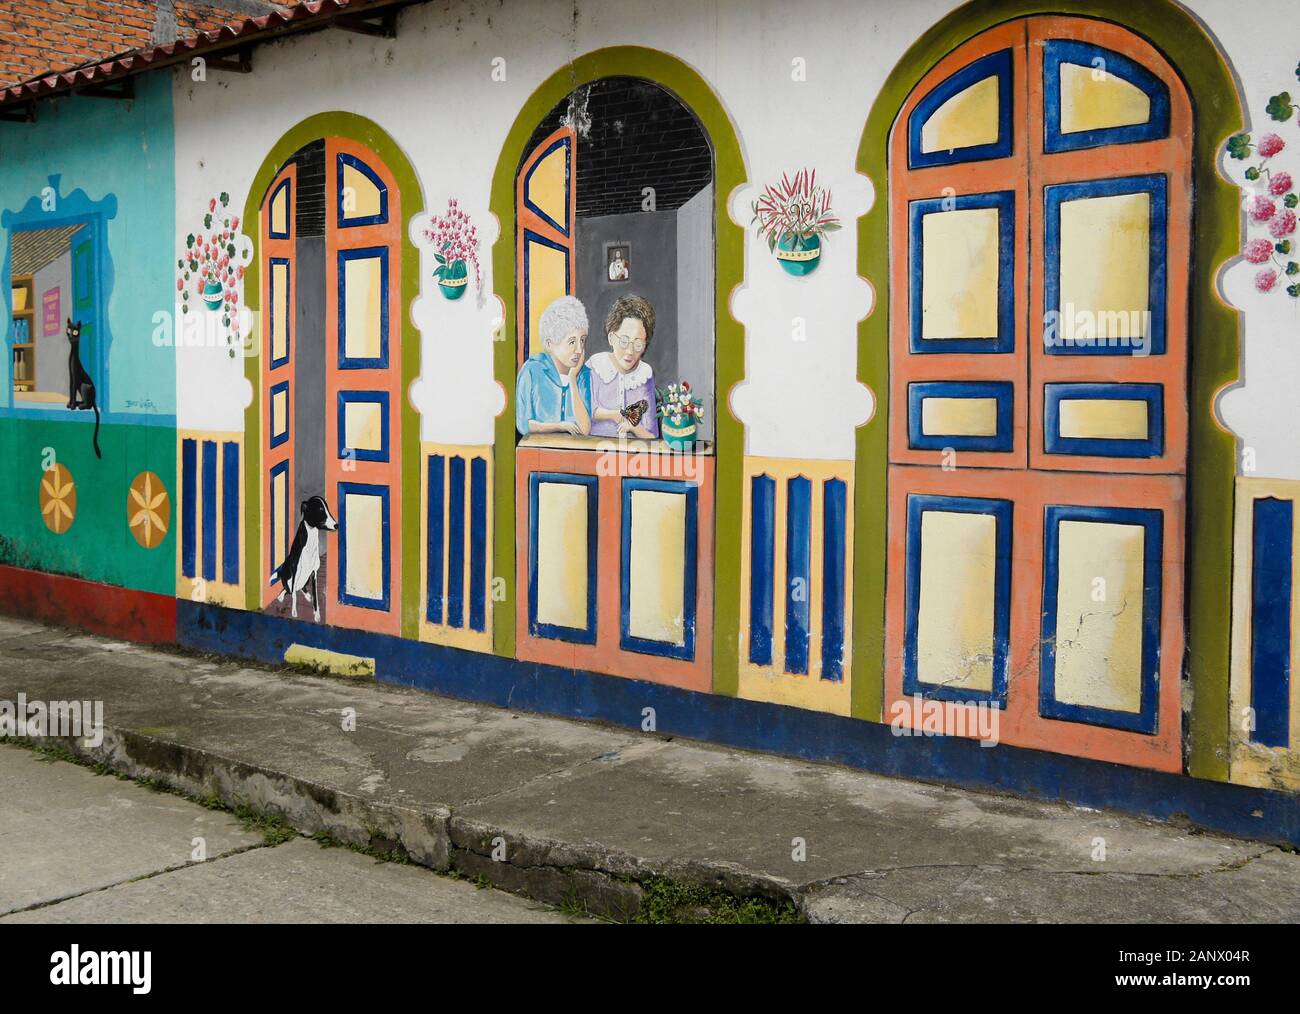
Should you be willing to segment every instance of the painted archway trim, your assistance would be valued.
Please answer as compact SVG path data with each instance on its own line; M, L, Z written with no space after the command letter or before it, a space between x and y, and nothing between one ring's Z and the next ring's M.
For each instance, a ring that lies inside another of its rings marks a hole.
M405 224L424 210L424 197L417 174L403 151L387 132L366 117L337 110L308 117L285 133L265 156L251 184L243 212L243 228L252 238L254 253L245 275L245 304L253 313L260 310L260 229L256 228L263 196L286 161L306 144L332 135L362 144L374 151L390 171L402 195L402 259L399 321L393 323L402 350L401 403L402 503L418 505L420 498L419 418L406 393L420 372L420 333L411 320L410 309L420 292L420 258ZM244 489L245 543L245 574L262 574L261 503L260 387L257 355L246 358L245 375L252 387L253 398L245 413L245 474ZM421 569L419 510L403 510L401 525L401 636L415 640L418 634ZM259 581L246 580L246 608L258 611Z
M1135 4L1128 0L977 0L957 9L929 29L900 59L871 109L857 155L857 170L871 178L876 197L871 209L859 221L859 273L873 285L878 297L871 313L859 326L858 377L877 397L875 414L856 434L856 489L881 491L882 495L855 497L853 644L855 653L852 715L878 721L882 718L887 525L885 491L887 472L889 404L889 345L888 138L899 109L923 76L945 55L982 32L1008 20L1036 15L1068 15L1108 20L1145 38L1163 52L1185 81L1194 109L1193 183L1195 196L1190 294L1191 299L1187 548L1185 575L1188 610L1187 651L1191 701L1188 772L1197 777L1228 780L1228 692L1235 437L1216 422L1213 403L1223 388L1238 379L1240 357L1237 312L1220 300L1216 288L1217 269L1238 252L1240 228L1239 191L1217 173L1218 148L1229 135L1243 129L1243 113L1231 70L1200 24L1172 0Z
M730 313L730 295L744 280L744 227L734 223L727 211L729 197L748 178L736 129L712 87L692 67L661 51L626 45L598 50L573 60L545 80L524 103L507 136L493 176L490 207L501 227L493 252L493 286L504 304L503 340L495 343L494 374L506 395L506 406L495 422L494 576L507 582L509 594L493 597L494 654L513 657L515 649L515 444L514 385L516 376L515 177L531 134L544 117L574 89L604 76L642 77L666 88L695 114L713 142L715 165L715 303L716 393L715 558L714 693L735 696L738 690L738 643L740 610L741 515L744 425L729 411L729 393L744 378L744 328Z

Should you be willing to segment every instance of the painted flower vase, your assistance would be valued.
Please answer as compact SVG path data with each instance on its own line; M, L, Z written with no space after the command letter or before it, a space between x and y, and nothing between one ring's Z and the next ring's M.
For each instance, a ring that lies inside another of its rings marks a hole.
M675 424L670 418L666 418L661 421L661 434L665 442L671 447L678 450L689 450L696 440L697 424L694 419L687 417L681 423Z
M216 311L222 308L224 300L224 286L220 281L210 280L203 285L202 296L203 301L209 310Z
M439 270L439 286L445 298L452 300L458 300L464 295L468 287L468 272L466 262L462 260L457 260Z
M803 238L791 233L784 233L778 240L775 255L783 268L792 275L805 276L813 272L820 262L821 250L821 238L815 235Z

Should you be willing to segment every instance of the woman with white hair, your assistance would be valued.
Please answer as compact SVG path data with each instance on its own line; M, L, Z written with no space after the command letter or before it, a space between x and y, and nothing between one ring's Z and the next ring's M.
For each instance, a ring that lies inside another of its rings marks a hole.
M551 303L541 315L539 329L543 350L529 357L519 371L516 388L516 422L518 431L524 435L543 433L589 434L591 427L588 405L590 401L590 377L583 368L588 319L582 303L574 296L563 296Z

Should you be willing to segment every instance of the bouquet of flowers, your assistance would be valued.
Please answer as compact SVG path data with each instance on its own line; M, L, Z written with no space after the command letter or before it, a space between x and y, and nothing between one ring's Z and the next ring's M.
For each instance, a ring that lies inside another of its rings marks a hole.
M454 282L467 277L467 265L473 268L476 288L481 285L481 275L478 254L479 241L476 228L470 221L468 214L461 210L456 199L451 198L446 215L431 215L430 225L424 229L424 238L433 245L438 266L434 274L440 283Z
M677 384L670 385L666 390L656 389L657 416L675 427L681 427L702 421L704 417L703 400L693 396L689 383L684 380Z
M753 218L751 224L757 224L760 235L766 240L770 250L774 250L783 237L804 242L814 236L822 237L841 228L838 217L832 213L830 190L815 183L815 170L804 169L796 173L793 181L784 173L780 185L768 185L758 200L752 204Z

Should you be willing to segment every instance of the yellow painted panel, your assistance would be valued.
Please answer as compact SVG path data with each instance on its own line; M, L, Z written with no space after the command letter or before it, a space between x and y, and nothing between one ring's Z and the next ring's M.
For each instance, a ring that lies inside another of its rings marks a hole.
M566 231L569 227L568 218L568 183L566 169L566 148L562 145L538 163L529 180L527 199Z
M588 575L588 488L576 483L539 483L537 503L537 621L543 623L578 629L587 628Z
M375 402L361 402L353 401L345 404L344 413L344 423L346 447L355 450L382 451L382 425L383 417L382 406Z
M631 494L631 533L629 591L629 632L633 636L680 646L685 644L684 616L685 612L684 591L687 498L684 494L635 489Z
M289 187L281 186L272 198L270 213L271 232L283 236L289 233L288 209L289 203L288 199Z
M284 563L287 547L287 532L285 524L285 504L287 500L287 472L280 472L273 477L271 492L273 567L277 568Z
M345 220L360 218L373 218L381 213L381 195L379 190L370 178L350 164L344 163L343 170L343 211Z
M1060 401L1060 436L1071 438L1147 440L1149 433L1148 404L1141 400L1081 399L1070 399Z
M1145 530L1141 526L1100 522L1062 521L1059 528L1056 646L1055 695L1059 702L1136 714L1141 709L1141 685Z
M1095 338L1145 338L1149 308L1150 196L1144 193L1071 200L1061 203L1060 296L1064 324L1063 336L1068 337L1089 324Z
M272 307L272 359L278 361L286 357L288 350L289 320L289 265L281 263L271 263L271 288L273 296Z
M375 658L348 654L296 643L288 648L285 653L285 661L290 664L306 666L344 676L373 677L377 668Z
M922 399L922 434L929 436L993 436L997 435L997 399L992 398L946 397L931 397Z
M345 290L345 346L344 353L347 358L378 359L381 351L381 317L382 301L381 260L377 257L351 259L345 262L344 286Z
M997 208L977 208L930 213L923 217L923 287L922 332L926 339L972 339L996 337L998 328L999 212Z
M922 516L921 535L920 599L917 632L917 677L920 682L952 688L991 691L993 687L994 630L997 553L997 521L992 515L927 510Z
M271 435L276 438L287 431L288 391L283 389L273 393L271 407Z
M1060 68L1061 109L1060 114L1061 132L1066 133L1146 123L1150 117L1150 102L1148 96L1139 88L1115 74L1075 64L1063 63Z
M921 150L926 153L950 150L995 143L999 136L999 78L990 75L946 100L927 120L921 129Z
M381 599L383 595L383 530L385 522L383 498L372 494L347 493L345 508L346 525L343 537L346 541L347 572L345 578L345 590L349 595L369 599Z
M566 282L568 257L566 252L538 243L529 241L524 254L528 259L527 283L529 287L529 355L543 351L539 327L540 317L550 303L568 293Z

